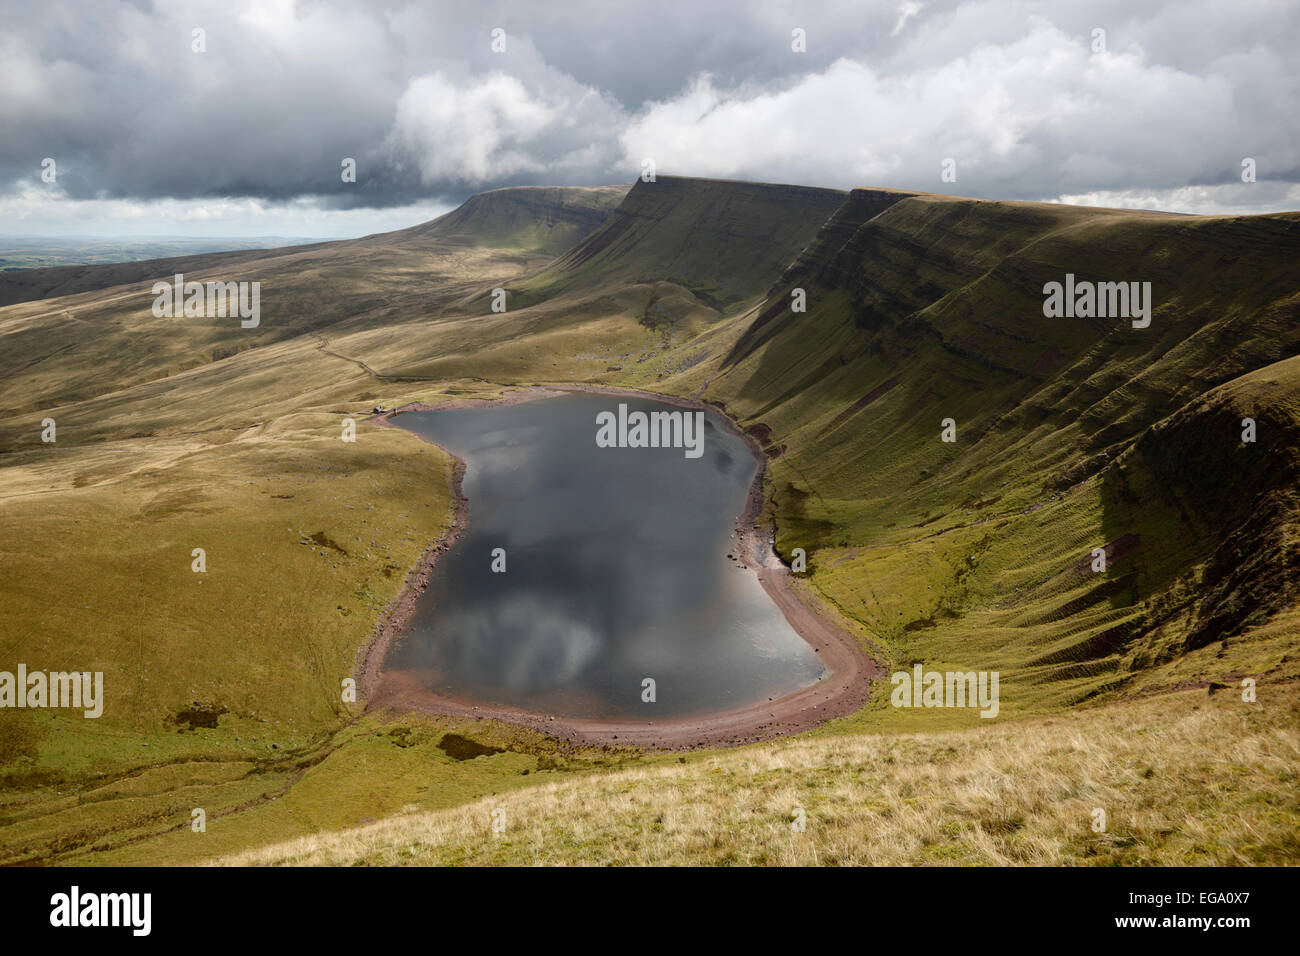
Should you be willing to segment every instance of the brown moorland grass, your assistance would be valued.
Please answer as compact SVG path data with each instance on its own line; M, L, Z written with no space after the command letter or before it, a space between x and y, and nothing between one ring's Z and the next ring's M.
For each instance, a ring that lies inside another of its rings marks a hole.
M1243 703L1239 691L1193 691L983 729L942 733L872 734L791 740L696 757L684 762L565 780L432 812L404 813L376 823L222 857L222 865L662 865L953 864L986 865L1224 865L1294 863L1300 841L1293 822L1300 807L1300 711L1292 685L1274 687L1256 704ZM1093 830L1098 808L1105 813L1105 830ZM804 832L791 826L802 808ZM504 833L493 832L494 820L504 820Z

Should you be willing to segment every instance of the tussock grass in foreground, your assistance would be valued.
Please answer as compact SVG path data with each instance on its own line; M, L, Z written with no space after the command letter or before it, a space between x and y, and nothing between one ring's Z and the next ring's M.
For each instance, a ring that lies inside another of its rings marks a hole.
M1300 718L1293 688L1272 686L1261 704L1244 704L1232 690L1210 697L1200 690L1049 719L1012 723L974 731L803 739L683 760L687 763L588 777L493 797L445 811L405 814L352 830L323 834L223 858L220 864L359 865L518 864L845 864L1138 865L1279 864L1296 859ZM791 829L797 807L807 814L804 833ZM1106 813L1105 832L1092 830L1098 807ZM505 832L493 833L494 810Z

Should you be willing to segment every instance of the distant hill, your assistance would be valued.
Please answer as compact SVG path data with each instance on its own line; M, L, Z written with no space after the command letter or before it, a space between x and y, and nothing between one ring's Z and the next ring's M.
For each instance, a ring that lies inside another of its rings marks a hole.
M721 311L745 298L761 294L814 236L846 198L842 190L661 176L654 182L637 181L604 224L545 270L520 285L533 298L554 296L567 291L591 291L613 283L637 284L662 280L681 286L706 305Z
M276 248L291 245L302 245L317 241L304 238L260 237L240 238L152 237L52 237L0 236L0 272L71 265L89 265L108 264L227 251Z
M430 222L385 235L385 240L396 241L433 239L470 245L520 249L550 255L560 255L596 231L628 192L628 186L619 185L594 187L509 187L476 194L454 210Z
M87 292L163 277L170 272L191 273L206 269L262 260L278 255L321 247L324 242L302 246L289 246L274 250L258 249L203 253L164 258L115 263L54 266L0 272L0 306Z
M359 238L282 247L197 254L102 265L76 265L0 271L0 306L86 292L164 277L178 272L186 274L326 250L342 250L352 254L385 246L430 250L458 245L490 247L555 257L594 231L628 190L622 186L598 187L510 187L475 195L449 214L411 228Z
M0 320L0 379L7 382L0 410L83 400L104 392L157 379L247 350L344 323L363 326L452 307L467 294L546 265L563 249L592 233L627 191L625 186L602 187L506 188L475 196L453 212L416 227L354 239L274 249L227 252L99 266L74 266L0 273L0 304L16 306ZM264 323L247 331L227 319L156 320L150 315L151 283L183 272L190 280L259 281Z

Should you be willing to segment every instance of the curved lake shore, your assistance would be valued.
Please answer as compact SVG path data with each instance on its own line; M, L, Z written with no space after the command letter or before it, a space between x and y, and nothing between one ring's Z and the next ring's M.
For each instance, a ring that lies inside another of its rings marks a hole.
M756 574L759 583L793 630L814 650L825 669L825 677L793 692L747 705L652 721L561 716L432 691L409 672L383 667L395 637L409 624L440 556L449 551L465 530L468 514L462 487L466 464L458 456L453 481L457 512L448 534L428 549L392 607L363 650L358 670L368 706L465 717L499 719L523 725L578 744L629 746L660 749L678 749L750 742L804 731L828 719L853 713L866 703L870 680L882 673L855 638L790 574L771 549L770 539L756 523L762 509L762 483L766 462L756 443L717 408L697 401L632 390L595 386L560 386L519 389L496 401L458 401L436 406L413 404L369 418L370 422L392 428L394 415L414 411L441 411L518 404L575 392L648 400L707 413L712 421L741 439L758 464L744 508L734 527L738 562Z

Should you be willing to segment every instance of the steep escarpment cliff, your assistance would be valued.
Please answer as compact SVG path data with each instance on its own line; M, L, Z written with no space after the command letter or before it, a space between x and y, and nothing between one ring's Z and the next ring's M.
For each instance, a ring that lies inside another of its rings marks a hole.
M855 190L772 289L729 351L705 393L766 436L771 461L773 510L781 549L803 547L818 555L812 575L816 587L899 646L923 648L925 655L974 654L1040 687L1031 694L1084 696L1123 681L1145 666L1237 635L1289 607L1285 581L1297 578L1295 486L1300 440L1294 395L1300 337L1300 215L1203 217ZM1050 283L1088 292L1066 316L1044 308ZM1256 418L1261 437L1242 442L1242 419ZM803 290L806 312L793 308L795 290ZM1098 548L1108 559L1095 570L1090 556Z
M681 286L706 305L721 311L765 292L845 200L845 193L833 189L659 176L655 182L637 181L603 226L522 287L534 298L578 290L593 290L609 284L633 284L666 281Z

